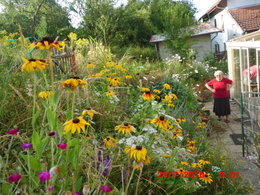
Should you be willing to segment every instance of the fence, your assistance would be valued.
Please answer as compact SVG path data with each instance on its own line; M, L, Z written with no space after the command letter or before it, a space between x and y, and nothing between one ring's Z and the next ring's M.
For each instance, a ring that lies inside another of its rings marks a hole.
M260 141L260 93L256 92L244 92L242 93L241 94L241 120L242 138L243 142L242 147L243 156L247 155L247 157L257 161L259 160L260 152L260 147L259 149Z

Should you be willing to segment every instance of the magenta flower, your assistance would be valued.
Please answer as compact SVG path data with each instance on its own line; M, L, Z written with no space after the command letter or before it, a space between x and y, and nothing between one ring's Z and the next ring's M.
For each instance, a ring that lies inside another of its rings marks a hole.
M80 193L78 192L76 192L71 195L80 195Z
M112 191L112 188L108 186L104 185L103 186L102 184L101 189L103 193L108 193Z
M32 148L32 144L30 143L24 143L21 147L21 148L26 149Z
M8 178L8 182L12 182L10 183L14 182L18 182L21 178L21 175L16 173L12 174L10 174Z
M19 131L19 129L17 128L15 129L11 129L6 132L7 133L12 135L16 135Z
M50 180L51 176L49 172L47 171L43 171L39 173L38 178L41 180L39 181L46 182L44 181Z
M57 145L60 149L65 150L67 148L67 144L59 144Z

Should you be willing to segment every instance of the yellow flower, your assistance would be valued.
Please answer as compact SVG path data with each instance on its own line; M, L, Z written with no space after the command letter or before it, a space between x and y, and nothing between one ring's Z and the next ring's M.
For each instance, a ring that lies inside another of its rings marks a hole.
M166 89L170 89L172 87L167 83L166 83L162 86Z
M125 68L121 68L121 71L126 72L127 72L127 69Z
M170 95L173 100L177 100L178 99L176 95L172 93L172 94L169 95L169 97Z
M42 70L47 66L51 64L46 60L40 59L27 59L23 57L21 57L24 62L24 63L21 68L21 70L23 73L25 69L28 72L33 72L37 70L43 71Z
M76 41L74 40L77 40L77 34L72 32L70 32L71 33L67 36L71 39L70 40Z
M143 168L140 166L138 165L140 164L135 164L134 169L135 169L139 171Z
M207 184L208 182L209 184L213 182L212 177L210 174L211 173L202 172L204 173L203 177L200 177L200 181L201 180Z
M182 130L178 129L174 130L173 134L173 138L176 139L177 139L177 136L182 136Z
M52 91L41 91L38 95L38 97L43 99L47 99L54 93Z
M192 144L196 143L196 140L192 138L187 138L187 142L190 144Z
M111 79L110 82L113 86L116 86L120 84L121 83L121 79L119 77L115 77Z
M202 168L202 165L199 163L192 163L192 167L197 168Z
M179 168L175 170L181 175L185 173L183 172L187 172L188 171L182 168Z
M91 117L93 117L95 113L96 114L98 113L94 110L90 108L85 108L87 109L83 110L81 115L83 116L88 115Z
M116 95L115 91L111 90L107 92L104 94L108 97L116 96Z
M189 164L189 163L185 161L181 161L181 164L184 166L188 166Z
M88 68L86 69L92 69L96 66L94 64L90 63L88 63L86 67Z
M65 44L63 41L56 41L49 39L51 38L46 37L41 40L41 41L33 43L29 46L30 49L39 47L40 50L44 50L44 49L48 50L54 48L60 51L64 48Z
M132 79L132 76L130 75L126 75L125 78L128 79Z
M106 79L105 77L106 81L110 82L111 81L111 77L107 76L106 75Z
M122 67L122 65L120 64L118 64L114 67L117 69L121 69Z
M163 157L168 158L172 156L168 154L164 154Z
M161 93L161 91L157 89L154 89L153 92L159 94Z
M211 162L206 160L199 160L199 164L203 165L207 164L211 164Z
M175 120L178 122L176 123L182 124L180 123L185 122L188 121L184 118L179 118Z
M147 149L141 146L136 146L132 147L128 146L125 149L125 153L128 154L129 154L130 158L132 158L138 162L148 160L146 159L147 157Z
M153 94L149 92L146 92L142 94L142 98L145 100L150 101L150 100L154 100L155 98Z
M196 127L197 128L202 129L207 127L206 123L204 122L199 122Z
M111 67L115 65L115 62L110 61L106 63L106 66Z
M166 105L169 107L175 107L175 105L171 103Z
M126 134L130 134L131 132L135 132L135 128L131 125L129 123L125 122L124 124L119 125L115 127L115 130L119 132L120 133Z
M147 155L145 159L146 160L140 161L145 165L150 164L151 160L151 159L152 158Z
M166 120L164 116L161 116L157 117L151 120L151 123L155 123L154 124L161 129L167 129L169 125L169 121Z
M166 95L163 100L164 102L168 103L172 103L172 97L170 95Z
M65 133L68 133L70 130L73 135L76 131L79 133L82 131L80 130L85 131L85 125L91 125L82 118L84 117L78 117L76 118L75 118L65 122L64 124L65 128L64 129Z
M78 77L75 77L68 79L62 82L63 87L66 88L76 89L76 87L81 86L83 88L87 86L87 82L83 80L82 80Z
M147 88L144 87L140 90L144 92L149 92L150 90L151 89Z
M117 140L110 136L107 136L104 140L104 142L105 146L109 147L113 147L118 143Z

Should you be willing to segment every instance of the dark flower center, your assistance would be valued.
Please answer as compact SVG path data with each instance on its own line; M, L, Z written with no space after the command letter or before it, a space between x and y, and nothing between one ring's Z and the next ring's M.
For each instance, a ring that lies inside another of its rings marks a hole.
M79 123L81 121L77 118L75 118L75 120L74 118L72 122L75 123Z
M44 37L40 42L44 43L44 41L46 41L50 43L53 43L54 41L48 37Z
M149 92L145 92L146 95L151 95L151 93Z
M160 116L159 118L162 122L165 118L164 116Z
M91 110L91 108L89 107L87 107L86 110Z
M29 59L29 61L33 62L37 60L35 59Z
M71 77L69 78L76 79L80 79L80 77L74 76L75 77Z
M137 76L141 75L139 74L141 73L136 73Z
M124 124L124 126L128 126L129 125L126 121Z
M138 150L142 150L142 146L136 146L137 151Z
M106 138L107 141L111 140L109 139L111 138Z

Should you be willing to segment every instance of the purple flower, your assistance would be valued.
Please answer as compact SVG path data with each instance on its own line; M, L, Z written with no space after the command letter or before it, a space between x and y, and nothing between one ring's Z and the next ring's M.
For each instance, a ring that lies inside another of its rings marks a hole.
M185 133L189 132L187 130L183 130L184 134Z
M63 150L65 150L67 148L67 144L59 144L56 146Z
M14 182L18 182L21 178L21 175L16 173L12 174L10 174L8 178L8 182L12 182L10 183Z
M178 155L178 157L182 158L184 156L182 155Z
M108 193L112 191L112 188L108 186L104 185L103 186L102 184L101 189L103 193Z
M201 141L200 139L200 142L204 142L206 141L202 139Z
M12 135L16 135L19 131L19 129L17 128L15 129L11 129L6 132L7 133Z
M78 192L76 192L71 195L80 195L80 193Z
M24 143L21 147L21 148L26 149L32 148L32 144L30 143Z
M38 178L41 180L39 181L46 182L44 181L50 180L51 176L49 172L47 171L43 171L39 173Z
M49 186L48 189L48 191L53 191L54 190L54 186Z
M111 160L110 160L109 156L107 156L103 164L104 169L105 168L102 173L103 177L104 176L108 175L111 164Z
M55 134L55 132L51 132L47 135L50 136L54 136Z

